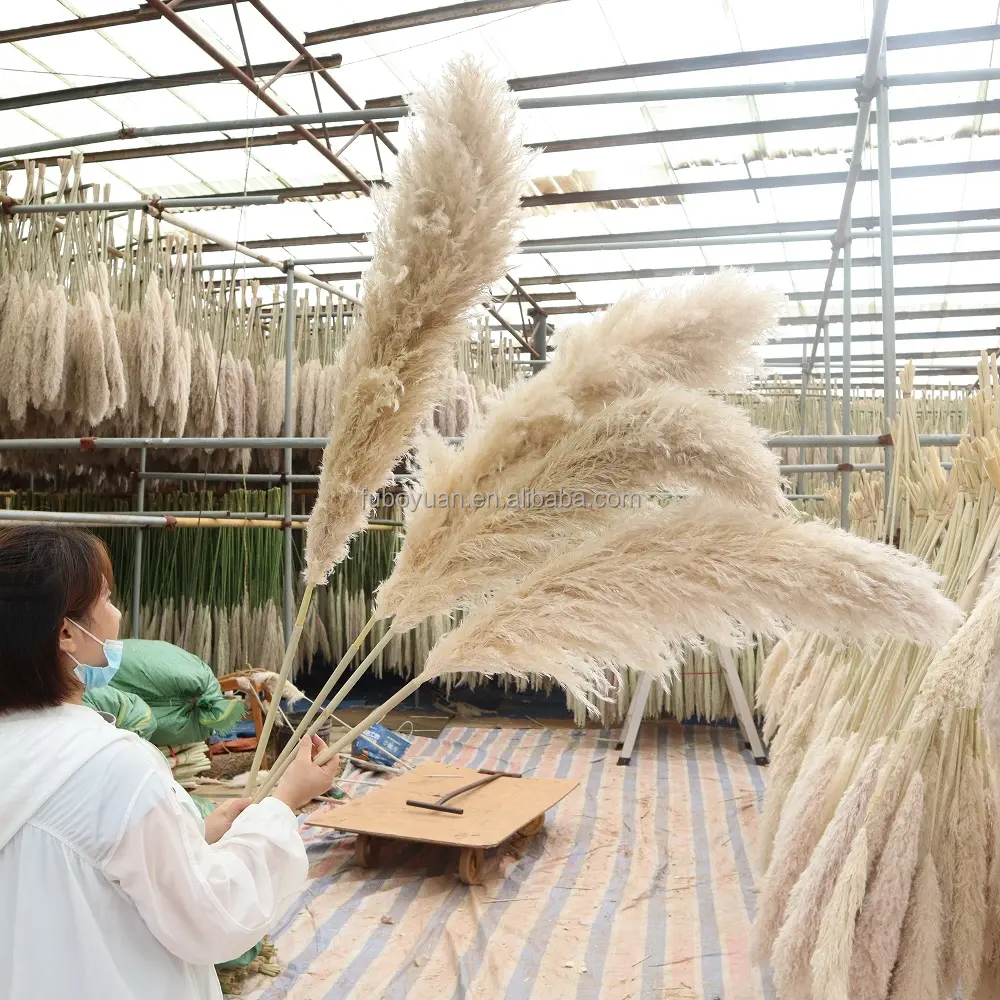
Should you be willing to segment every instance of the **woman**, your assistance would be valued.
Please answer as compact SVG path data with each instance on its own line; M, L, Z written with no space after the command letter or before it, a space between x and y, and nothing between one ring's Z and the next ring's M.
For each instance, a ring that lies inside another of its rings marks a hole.
M205 1000L222 996L213 965L234 959L256 944L304 886L308 863L293 810L331 787L335 771L311 761L323 742L305 743L270 798L255 806L245 800L219 809L203 822L189 796L174 782L162 754L137 736L117 729L81 702L85 687L107 683L120 661L119 612L111 603L112 573L106 548L89 532L22 524L0 530L0 1000Z

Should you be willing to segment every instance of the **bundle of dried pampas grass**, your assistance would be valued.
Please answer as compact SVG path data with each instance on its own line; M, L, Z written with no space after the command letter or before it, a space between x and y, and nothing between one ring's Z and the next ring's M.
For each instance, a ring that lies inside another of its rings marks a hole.
M306 585L281 674L287 678L315 589L346 554L349 538L364 527L377 491L391 481L392 469L437 401L458 340L467 330L466 315L492 283L503 275L515 244L524 156L516 121L516 103L506 86L470 58L449 64L437 86L412 98L415 120L410 143L398 158L396 182L377 198L377 223L372 235L373 259L363 283L363 310L342 351L330 400L334 407L321 471L319 493L306 533ZM251 792L277 705L272 703L251 771ZM331 677L331 686L358 646L354 645ZM304 719L288 747L306 730Z
M990 996L1000 956L1000 867L998 863L998 787L995 738L988 735L989 703L997 669L1000 581L988 573L1000 536L1000 386L995 361L983 359L969 433L956 450L950 475L945 477L935 454L920 451L910 365L900 378L904 398L892 430L896 451L890 523L898 523L901 543L933 565L944 577L943 587L970 616L937 652L891 641L873 650L839 648L816 636L796 635L772 655L760 693L777 734L759 852L766 868L754 930L755 960L770 960L780 995L815 1000L838 994L857 1000L929 1000L949 995ZM853 876L862 836L868 858L861 900L852 918L841 897L835 903L830 889ZM851 793L869 772L865 759L873 746L881 748L873 785L859 818ZM826 773L826 793L817 802L814 792ZM822 892L809 873L822 872ZM834 843L832 830L849 830Z

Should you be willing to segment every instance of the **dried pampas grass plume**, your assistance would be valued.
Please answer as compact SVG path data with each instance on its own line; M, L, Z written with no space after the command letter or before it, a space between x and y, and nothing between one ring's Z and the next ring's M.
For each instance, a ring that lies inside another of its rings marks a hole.
M868 862L867 835L863 825L855 837L842 870L837 875L830 898L820 922L816 946L810 962L811 977L814 996L823 1000L856 1000L849 990L851 958L854 945L857 916L864 897Z
M630 513L609 502L625 496L632 511L648 501L646 494L659 488L692 488L774 512L785 510L776 458L744 415L721 401L687 389L661 385L636 397L613 401L527 463L495 473L469 464L464 453L453 451L439 439L428 439L430 460L413 496L405 541L392 573L379 590L378 616L397 615L397 626L414 625L426 617L473 603L492 590L517 582L538 560L556 554L611 521ZM451 497L447 504L420 503L421 497ZM477 496L490 502L476 506ZM474 486L468 494L456 488Z
M391 188L376 195L376 227L370 238L374 257L364 280L360 321L353 326L338 361L328 444L323 455L318 496L307 527L305 589L280 674L283 681L291 670L314 590L346 555L350 537L365 526L377 491L391 481L392 470L440 395L441 382L453 362L454 347L467 328L466 315L492 282L502 277L515 244L524 158L517 126L517 104L507 87L470 58L449 63L438 86L411 99L415 114L410 143L397 160L397 176ZM277 705L272 701L249 776L248 790L252 792Z
M776 327L786 297L774 288L755 287L749 273L726 268L714 275L695 279L669 291L641 292L623 298L591 323L571 327L553 337L557 380L566 386L575 382L586 390L577 396L584 400L640 389L652 382L667 381L691 387L731 392L743 388L763 368L754 348L767 340L766 332ZM596 357L604 359L604 379L595 381L592 374Z
M828 819L828 811L824 804L816 800L817 790L830 788L845 750L845 739L836 737L808 758L789 794L774 841L772 859L759 896L758 907L751 932L751 958L758 966L767 961L784 919L786 907L792 890L808 864L814 847L819 842Z
M374 257L363 286L363 310L345 345L328 445L324 452L319 496L310 521L307 538L307 582L321 584L346 553L349 537L364 527L374 493L388 482L394 465L437 400L441 381L452 362L451 348L465 331L464 317L490 283L501 278L514 247L523 159L516 123L516 103L507 88L469 58L450 63L437 87L410 100L416 114L413 138L398 160L395 184L377 198L377 224L371 237Z
M893 969L896 963L905 915L917 864L924 791L922 777L918 772L912 779L890 828L887 841L871 887L865 899L857 929L856 945L850 967L851 1000L886 1000Z
M439 675L474 668L480 673L524 677L540 673L552 676L583 658L645 669L674 661L682 645L700 638L729 648L747 643L750 635L777 635L793 624L830 634L865 639L890 635L924 643L944 640L957 618L955 606L934 588L938 578L926 566L891 548L866 541L817 522L800 524L714 499L699 497L676 502L664 510L636 514L576 548L542 563L518 584L498 592L487 605L471 614L431 651L425 670Z
M937 872L932 858L928 855L921 864L914 884L904 922L899 952L889 996L890 1000L940 1000L938 989L942 943L943 907Z
M810 962L815 949L822 919L837 874L843 867L853 842L863 824L866 810L874 789L883 750L882 744L875 744L870 750L856 778L846 792L789 899L786 917L775 943L772 958L774 981L781 997L809 997L808 986Z
M974 709L979 704L991 669L995 666L1000 633L1000 574L995 574L984 589L968 618L936 655L928 669L910 720L910 725L916 728L931 725L951 709Z
M162 375L164 350L163 305L159 288L159 279L156 273L151 273L144 291L138 340L139 370L142 396L150 406L155 406L159 396L160 382Z

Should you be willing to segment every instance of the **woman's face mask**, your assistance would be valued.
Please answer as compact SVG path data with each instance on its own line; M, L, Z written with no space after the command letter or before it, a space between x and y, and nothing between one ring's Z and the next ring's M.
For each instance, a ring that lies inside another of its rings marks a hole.
M94 666L81 663L74 655L69 654L76 664L75 672L84 685L86 690L107 686L119 669L123 652L123 640L116 639L100 640L81 625L71 619L66 619L73 625L96 642L101 643L106 664L99 666Z

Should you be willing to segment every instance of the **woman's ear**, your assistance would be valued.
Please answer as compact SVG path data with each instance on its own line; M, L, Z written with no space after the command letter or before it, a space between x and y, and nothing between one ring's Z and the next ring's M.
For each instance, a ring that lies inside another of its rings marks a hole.
M71 655L75 655L77 648L77 641L73 630L69 627L69 623L67 619L63 619L59 633L59 648L61 652Z

